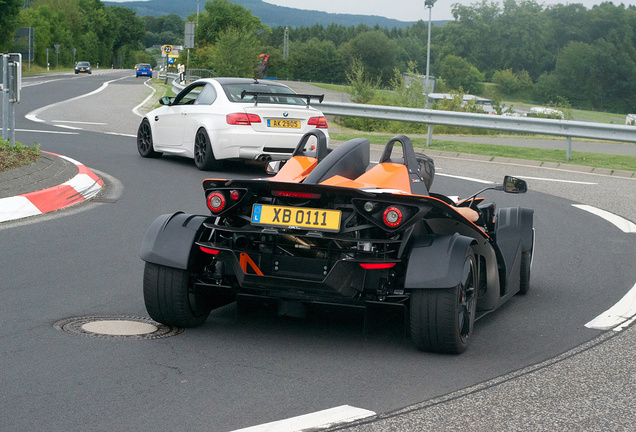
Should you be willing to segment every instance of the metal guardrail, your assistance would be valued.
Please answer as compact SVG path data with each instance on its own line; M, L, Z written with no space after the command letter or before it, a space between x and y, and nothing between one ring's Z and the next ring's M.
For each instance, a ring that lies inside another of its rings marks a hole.
M342 102L323 101L322 103L313 105L325 114L332 115L370 118L421 123L432 125L458 126L490 129L499 131L529 133L534 134L561 136L566 138L566 159L571 160L571 137L636 143L636 127L625 125L617 125L589 122L508 116L423 109L348 103ZM174 73L173 91L177 92L184 88L177 81ZM429 141L431 133L431 128L429 128Z
M636 127L576 121L494 115L411 108L359 104L323 101L320 105L321 111L325 114L393 120L423 123L437 125L446 125L484 128L502 131L525 132L548 135L553 135L604 140L631 142L636 142Z

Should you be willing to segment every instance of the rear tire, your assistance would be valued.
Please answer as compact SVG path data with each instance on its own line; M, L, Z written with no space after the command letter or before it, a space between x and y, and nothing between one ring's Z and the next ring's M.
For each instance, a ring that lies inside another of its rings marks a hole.
M461 281L456 287L445 289L417 289L412 291L410 302L410 320L411 338L416 347L422 351L438 353L457 354L464 352L468 345L473 332L476 310L477 290L477 275L474 255L471 249L466 252Z
M220 168L220 163L215 159L208 134L204 128L200 128L196 134L194 144L194 161L197 168L204 171L214 170Z
M144 118L141 123L138 129L137 138L137 147L139 154L143 157L150 158L154 158L159 157L163 154L154 150L152 134L150 124L147 118Z
M145 263L143 285L145 305L150 317L157 322L170 326L183 327L195 327L204 323L211 312L211 304L203 293L196 293L188 271L150 263Z
M523 295L527 294L530 288L531 259L531 251L524 251L521 256L520 279L520 286L518 294Z

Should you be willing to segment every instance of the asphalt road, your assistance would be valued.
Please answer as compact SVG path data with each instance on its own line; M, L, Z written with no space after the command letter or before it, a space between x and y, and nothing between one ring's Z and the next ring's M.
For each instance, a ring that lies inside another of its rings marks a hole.
M326 309L303 321L264 314L237 317L234 304L213 312L204 326L164 339L132 340L72 335L53 328L55 323L68 318L97 316L146 317L141 288L143 264L137 255L145 229L157 215L178 210L206 214L201 180L208 177L262 177L260 169L231 163L220 173L200 173L189 160L169 157L149 161L137 155L134 136L140 118L132 112L152 91L130 72L105 70L91 76L67 74L24 79L23 100L18 109L16 140L26 143L38 141L42 149L72 157L102 175L107 184L98 200L52 214L0 225L1 296L0 413L3 431L83 431L148 430L229 431L346 405L380 414L355 430L463 430L474 424L480 430L564 430L631 430L618 418L634 418L635 365L631 355L634 337L633 327L619 332L588 328L584 325L617 303L636 283L636 233L626 233L600 217L572 205L586 203L636 222L636 184L634 179L437 156L434 192L463 196L509 174L527 178L531 192L523 196L488 192L484 196L502 206L534 207L537 246L529 295L515 298L498 311L478 321L471 347L459 357L418 353L404 336L400 316L388 316L375 331L363 336L360 317Z

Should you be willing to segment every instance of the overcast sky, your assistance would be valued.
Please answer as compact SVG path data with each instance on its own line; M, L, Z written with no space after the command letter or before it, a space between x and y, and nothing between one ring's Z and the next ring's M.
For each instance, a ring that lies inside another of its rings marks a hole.
M332 13L347 13L352 14L375 15L406 21L428 20L428 9L425 9L424 0L319 0L315 1L297 0L262 0L268 3L302 9L310 9L324 11ZM473 0L438 0L431 11L431 20L452 20L451 5L457 3L469 5L481 2ZM565 1L560 0L539 0L538 3L546 6L554 4L580 3L589 9L593 6L603 1L597 0ZM636 0L621 1L617 0L613 4L636 5ZM493 2L501 4L501 0Z
M428 11L424 5L424 0L319 0L315 1L299 0L262 0L268 3L301 9L325 11L325 12L370 15L376 15L406 21L428 20ZM452 20L451 5L457 3L468 5L480 2L475 0L437 0L431 12L431 20ZM579 3L590 9L593 5L600 4L602 0L585 0L575 1L553 0L536 1L545 6L556 4ZM616 0L614 4L636 5L636 0L628 0L624 1ZM117 2L125 2L134 0L109 0ZM494 2L501 4L501 0L488 0ZM201 0L201 9L206 1Z

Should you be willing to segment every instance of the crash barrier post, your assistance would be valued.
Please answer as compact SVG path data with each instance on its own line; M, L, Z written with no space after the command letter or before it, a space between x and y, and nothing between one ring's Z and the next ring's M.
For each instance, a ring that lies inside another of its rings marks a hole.
M5 141L10 141L11 146L15 144L15 104L20 102L21 78L21 54L17 53L3 53L0 65L0 78L3 80L0 82L2 95L2 139Z
M500 131L526 133L566 137L566 159L571 161L571 143L573 137L580 138L636 143L636 127L625 125L621 125L530 117L518 117L499 115L445 111L420 108L410 108L361 104L327 101L312 105L321 110L323 114L341 116L359 117L398 121L403 121L437 125L457 126L490 129ZM176 94L185 87L173 80L173 90ZM428 130L432 135L432 127Z

